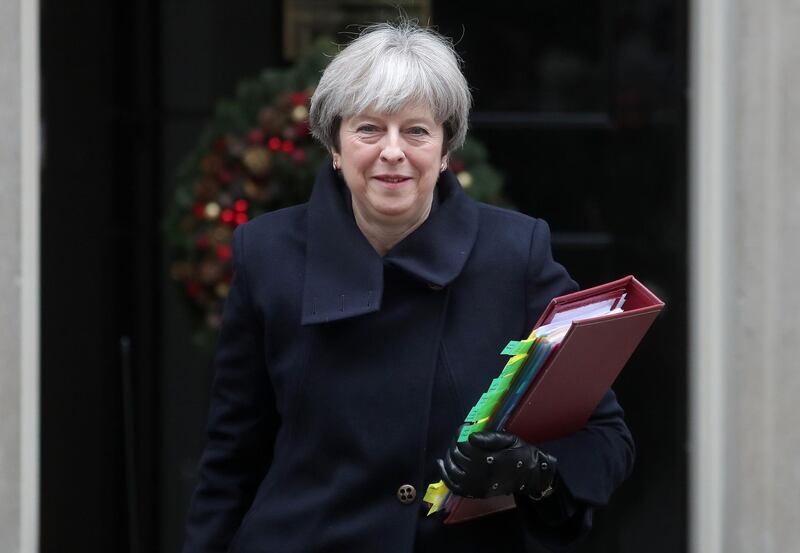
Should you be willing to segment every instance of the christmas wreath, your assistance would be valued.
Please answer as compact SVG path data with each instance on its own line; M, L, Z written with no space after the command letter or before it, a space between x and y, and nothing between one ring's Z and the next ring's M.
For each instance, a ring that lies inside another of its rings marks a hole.
M178 167L174 200L169 207L164 226L172 249L170 272L172 278L180 287L195 317L197 339L207 344L220 325L222 308L232 277L231 241L234 228L260 214L307 201L318 167L328 154L310 135L307 123L309 101L319 77L333 53L330 41L320 41L314 49L290 68L265 70L258 78L239 83L235 100L220 101L195 150ZM502 183L500 175L487 163L485 147L469 138L460 150L451 154L450 167L457 175L466 192L480 201L508 206L501 196Z

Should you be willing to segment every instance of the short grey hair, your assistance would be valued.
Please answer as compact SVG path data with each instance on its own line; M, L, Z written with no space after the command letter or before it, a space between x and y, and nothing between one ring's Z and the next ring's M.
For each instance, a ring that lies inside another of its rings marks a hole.
M324 71L311 99L309 122L311 133L329 150L339 151L339 129L342 118L354 116L370 108L382 113L397 113L409 104L420 101L429 106L437 123L443 124L445 134L443 152L451 152L462 146L466 135L472 98L467 82L461 70L461 59L456 52L450 39L428 28L424 28L409 20L402 20L397 23L381 23L365 27L356 38L337 54Z

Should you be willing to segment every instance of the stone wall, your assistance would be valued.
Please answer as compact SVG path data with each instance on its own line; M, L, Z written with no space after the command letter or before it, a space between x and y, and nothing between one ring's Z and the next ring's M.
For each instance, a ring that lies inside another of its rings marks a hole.
M727 501L724 551L736 552L782 552L796 550L800 541L800 462L800 286L800 114L800 2L793 0L738 0L734 20L734 69L732 82L735 95L732 144L732 262L730 297L733 306L730 374L726 412L728 441L726 449L730 465L726 477Z
M796 0L697 0L693 6L692 75L692 245L692 406L690 420L692 428L692 553L779 553L796 550L800 539L798 519L800 488L800 322L800 122L800 3Z
M20 391L20 347L21 337L19 323L21 308L21 266L20 191L21 169L20 118L20 0L1 0L0 5L0 199L0 307L0 533L3 550L13 552L19 551L20 517L20 430L21 414Z

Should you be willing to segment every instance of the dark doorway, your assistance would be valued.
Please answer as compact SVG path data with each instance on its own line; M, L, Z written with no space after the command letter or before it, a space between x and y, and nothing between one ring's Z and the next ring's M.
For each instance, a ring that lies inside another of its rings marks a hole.
M158 31L155 2L106 2L91 0L68 3L45 0L40 2L43 140L41 214L42 298L41 551L46 553L148 550L156 533L155 466L153 462L159 425L157 396L160 291L158 287L160 142L159 138Z
M202 441L211 375L209 351L194 347L190 317L168 273L168 253L159 227L171 196L175 169L196 142L218 99L233 96L239 80L288 63L282 53L282 1L128 0L112 3L88 0L66 7L52 0L42 0L43 113L45 126L42 204L42 552L177 551ZM533 3L496 2L492 4L432 2L432 22L457 42L476 101L471 132L486 144L492 164L504 172L507 194L519 210L546 219L553 230L555 255L584 287L634 273L669 304L615 386L637 441L638 457L634 474L597 518L595 530L580 551L667 552L686 551L686 114L686 1L620 0L597 3L549 0Z

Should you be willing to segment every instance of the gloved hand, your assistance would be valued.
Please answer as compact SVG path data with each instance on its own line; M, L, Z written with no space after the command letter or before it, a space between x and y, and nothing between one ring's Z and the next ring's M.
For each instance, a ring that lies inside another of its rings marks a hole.
M535 501L552 494L557 467L557 460L552 456L525 442L515 435L507 432L477 432L470 435L467 442L457 442L449 448L443 459L437 461L443 480L452 493L467 497L482 498L513 493L523 493Z

